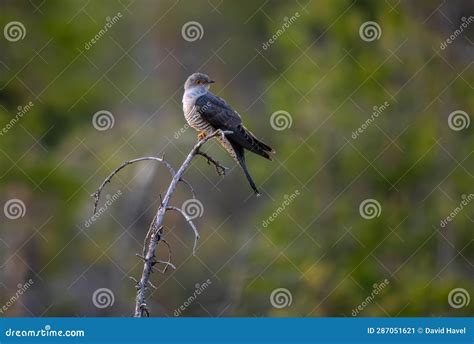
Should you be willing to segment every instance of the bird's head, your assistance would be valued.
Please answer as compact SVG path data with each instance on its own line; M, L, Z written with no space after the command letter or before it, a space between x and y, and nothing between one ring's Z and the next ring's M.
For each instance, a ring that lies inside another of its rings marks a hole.
M184 89L187 90L195 87L209 89L211 83L214 83L214 81L210 79L208 75L201 73L194 73L188 77L184 85Z

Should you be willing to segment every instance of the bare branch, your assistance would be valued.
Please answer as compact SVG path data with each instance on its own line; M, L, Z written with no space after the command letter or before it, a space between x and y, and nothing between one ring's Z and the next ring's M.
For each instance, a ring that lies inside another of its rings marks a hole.
M209 165L212 164L215 166L216 171L219 176L224 176L229 168L226 167L220 164L219 161L218 161L214 159L206 153L198 150L196 154L199 155L200 155L206 158Z
M181 177L180 182L181 182L186 185L187 185L190 190L193 197L194 198L196 198L196 193L195 195L194 189L190 183L186 180L182 178Z
M145 258L143 272L138 286L135 309L135 317L142 317L149 314L145 299L145 297L147 286L152 270L152 259L154 259L158 241L161 239L161 232L166 211L172 196L178 183L182 181L182 177L189 166L192 160L198 153L201 146L211 139L217 136L222 136L233 132L217 130L215 132L198 141L188 155L178 170L173 177L165 195L162 200L155 216L151 224L145 240L144 254ZM199 235L194 225L192 227L195 234L195 243L193 249L193 255L195 251L197 239Z
M153 227L149 241L147 254L144 258L144 266L142 275L138 284L137 285L137 291L135 311L135 317L149 316L148 308L145 300L146 296L147 286L149 281L150 275L153 270L153 265L156 264L155 257L155 253L157 244L161 237L162 228L158 228Z
M160 201L160 205L148 231L144 247L144 265L142 275L139 283L137 287L137 292L135 308L135 317L150 316L146 302L146 292L148 283L154 262L157 244L161 237L164 218L167 208L170 208L169 203L178 183L183 180L182 177L189 166L192 160L198 153L201 146L211 139L217 136L223 136L232 132L217 130L214 133L197 142L173 177L165 195ZM199 237L197 230L192 223L192 227L195 234L195 242L193 248L193 255L195 252L196 244ZM188 221L191 226L192 221Z
M175 174L174 170L169 163L164 160L160 158L154 157L143 157L141 158L134 159L125 162L113 171L102 183L95 192L90 196L94 197L94 207L93 214L95 215L97 211L98 204L100 197L102 191L106 184L111 182L112 178L121 170L127 166L137 162L149 160L157 161L162 163L168 168L173 178Z
M156 215L155 216L155 217L150 225L149 229L148 230L144 240L143 251L143 256L145 256L147 252L149 240L153 229L153 224L155 223ZM160 208L161 206L161 200L160 201ZM160 197L161 198L161 194Z
M142 274L140 280L136 282L137 291L134 316L137 317L149 316L149 311L146 301L146 293L149 285L156 289L150 281L150 275L154 271L154 267L157 263L166 264L162 272L166 272L168 267L175 269L177 268L171 263L171 249L168 243L162 238L163 232L163 224L166 211L171 210L179 212L185 219L191 227L194 233L195 238L193 248L193 256L195 253L199 234L196 227L189 216L179 208L170 205L171 198L179 182L186 184L195 198L194 190L190 183L183 179L184 174L190 165L192 160L196 155L200 155L206 158L209 164L213 164L219 175L224 175L227 168L222 165L206 153L200 152L200 148L208 141L217 136L224 138L226 134L233 133L230 131L226 131L216 130L216 131L197 142L191 150L177 171L174 170L169 163L162 158L152 157L144 157L131 160L125 162L112 172L102 183L94 194L94 215L96 212L101 193L106 184L110 183L115 174L127 166L140 161L149 160L157 161L163 163L171 173L172 179L163 198L160 197L160 204L154 217L151 223L144 241L143 255L137 255L144 261ZM168 261L156 260L156 254L157 246L160 241L164 243L168 248Z
M166 245L168 249L168 260L166 261L155 259L151 262L153 270L154 268L155 270L154 266L158 263L166 265L165 266L163 270L157 269L160 273L164 273L167 271L168 267L170 267L174 270L176 270L176 266L175 265L171 263L172 253L170 245L163 238L159 241ZM146 261L145 257L137 253L135 255L144 261ZM139 282L138 281L132 277L129 277L134 280L137 284Z
M174 270L176 270L176 266L171 263L172 255L172 251L170 246L166 240L162 239L161 242L162 242L167 246L168 250L168 261L166 262L161 262L167 265L165 267L163 271L164 272L166 272L168 267L170 267Z

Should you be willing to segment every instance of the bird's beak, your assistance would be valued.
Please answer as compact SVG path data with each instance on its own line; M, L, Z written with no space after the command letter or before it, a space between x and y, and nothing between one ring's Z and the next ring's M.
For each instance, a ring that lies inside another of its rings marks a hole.
M213 80L209 80L208 83L215 83L215 81Z

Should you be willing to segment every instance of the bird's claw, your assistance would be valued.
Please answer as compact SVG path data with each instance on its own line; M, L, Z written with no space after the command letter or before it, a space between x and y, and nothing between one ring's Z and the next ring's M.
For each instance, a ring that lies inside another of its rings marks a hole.
M206 136L206 133L204 132L200 132L197 136L199 140L203 140Z

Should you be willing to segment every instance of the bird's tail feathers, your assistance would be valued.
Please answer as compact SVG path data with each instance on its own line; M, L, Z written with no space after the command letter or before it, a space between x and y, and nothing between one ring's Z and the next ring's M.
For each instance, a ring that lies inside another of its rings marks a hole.
M243 126L241 126L237 129L241 130L241 133L245 139L244 142L238 142L245 148L254 153L270 160L272 160L271 154L274 154L275 152L271 147L260 140L249 130Z
M260 196L260 193L255 184L246 166L244 158L240 159L239 157L239 163L250 185L254 192L257 196Z
M260 193L247 168L245 158L244 151L242 147L236 145L231 143L232 147L233 147L236 154L236 159L243 171L251 187L257 196L260 196Z

